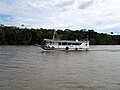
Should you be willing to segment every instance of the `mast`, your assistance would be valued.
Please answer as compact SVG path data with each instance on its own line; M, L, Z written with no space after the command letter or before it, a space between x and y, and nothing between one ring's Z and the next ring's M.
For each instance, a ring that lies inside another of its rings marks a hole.
M56 30L54 30L53 39L54 41Z

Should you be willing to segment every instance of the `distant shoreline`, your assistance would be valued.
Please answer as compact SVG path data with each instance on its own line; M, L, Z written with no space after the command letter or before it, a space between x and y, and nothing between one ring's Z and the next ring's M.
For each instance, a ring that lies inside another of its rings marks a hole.
M35 43L41 45L45 44L44 43L43 41L45 37L46 38L52 39L54 31L56 30L52 29L47 29L39 28L41 29L36 29L30 28L32 29L25 28L21 28L13 26L0 26L0 45L35 45ZM96 32L92 29L87 29L89 30L85 29L75 30L75 31L68 29L62 30L58 29L56 32L56 37L58 37L62 39L63 40L86 40L88 35L89 42L90 40L90 45L120 45L120 35L111 35L104 33L98 33Z

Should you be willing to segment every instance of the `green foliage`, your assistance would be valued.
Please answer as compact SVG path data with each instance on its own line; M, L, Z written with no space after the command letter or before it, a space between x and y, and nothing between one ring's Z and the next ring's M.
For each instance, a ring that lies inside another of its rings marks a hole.
M39 28L41 29L36 29L30 28L32 29L24 28L20 28L12 26L8 26L0 25L0 45L34 45L35 43L39 44L43 44L44 37L45 38L47 38L52 39L53 37L54 29L47 29ZM120 45L120 35L110 35L102 33L98 33L93 30L85 30L87 29L75 30L75 31L68 29L63 30L65 31L61 30L57 30L56 32L57 34L56 36L64 40L77 40L75 39L82 40L87 40L87 35L88 37L89 41L90 39L90 44L93 45Z

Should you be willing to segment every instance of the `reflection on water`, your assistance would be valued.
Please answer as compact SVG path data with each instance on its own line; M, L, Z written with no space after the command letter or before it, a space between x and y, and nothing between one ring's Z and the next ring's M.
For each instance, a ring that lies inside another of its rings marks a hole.
M90 50L88 51L67 51L69 52L63 51L54 51L42 52L41 48L40 47L32 46L0 46L0 90L52 90L119 90L120 88L120 46L91 46Z

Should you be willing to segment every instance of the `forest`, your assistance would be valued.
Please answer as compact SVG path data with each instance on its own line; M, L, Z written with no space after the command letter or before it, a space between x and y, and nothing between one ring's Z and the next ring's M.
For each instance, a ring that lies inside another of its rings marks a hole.
M45 38L52 39L53 37L53 33L56 31L53 29L42 29L44 28L37 29L31 28L31 29L23 27L21 28L14 26L5 26L1 24L0 27L0 45L30 45L41 44L39 45L43 44L44 37ZM60 38L62 40L77 40L75 39L82 40L86 40L88 38L90 42L90 45L120 45L120 35L111 35L104 33L98 33L93 30L94 29L90 29L72 30L68 29L62 30L58 29L55 36Z

